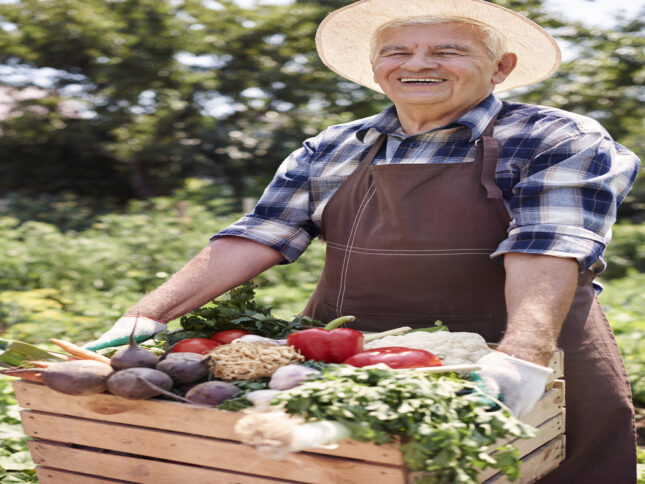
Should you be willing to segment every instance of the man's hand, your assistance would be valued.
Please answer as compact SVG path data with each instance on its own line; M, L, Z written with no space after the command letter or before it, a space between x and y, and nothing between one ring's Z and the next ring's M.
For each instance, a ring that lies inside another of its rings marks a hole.
M84 348L94 351L103 348L122 345L128 343L130 336L134 329L133 337L136 342L141 342L151 338L160 331L166 330L166 323L145 317L124 316L117 321L112 327L98 339L85 345Z
M254 277L283 260L282 254L269 247L240 237L226 237L214 241L202 250L166 282L144 297L125 313L127 315L118 320L111 329L96 341L84 345L91 350L126 344L136 321L135 340L139 342L150 338L167 327L164 321L171 321L197 308L236 286ZM144 314L148 317L133 316Z
M500 352L494 351L480 358L476 364L482 367L479 372L488 393L493 396L500 395L503 401L516 417L521 417L530 411L543 394L549 377L553 373L551 369L522 360Z

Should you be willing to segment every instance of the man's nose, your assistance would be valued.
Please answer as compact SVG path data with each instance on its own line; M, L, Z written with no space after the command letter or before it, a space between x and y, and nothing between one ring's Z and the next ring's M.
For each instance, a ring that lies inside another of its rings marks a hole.
M422 53L417 53L408 57L406 62L401 66L409 70L418 71L427 69L432 68L436 68L438 65L438 61L431 56L426 55Z

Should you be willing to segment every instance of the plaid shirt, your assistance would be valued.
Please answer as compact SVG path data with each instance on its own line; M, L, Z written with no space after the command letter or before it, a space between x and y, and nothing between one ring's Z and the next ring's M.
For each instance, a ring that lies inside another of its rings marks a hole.
M496 178L511 218L508 236L491 256L496 259L508 252L518 252L577 258L581 271L591 267L598 274L605 266L602 255L611 237L611 227L615 220L617 207L623 200L637 175L639 160L634 154L614 141L598 123L590 118L553 108L502 101L491 95L473 109L448 126L409 136L403 133L394 106L374 116L327 128L285 159L253 211L212 237L241 236L269 246L281 253L289 263L297 259L320 232L322 212L329 199L354 170L381 133L388 133L386 148L374 160L375 164L398 163L454 163L473 162L475 154L475 142L495 114L499 113L493 133L500 146Z

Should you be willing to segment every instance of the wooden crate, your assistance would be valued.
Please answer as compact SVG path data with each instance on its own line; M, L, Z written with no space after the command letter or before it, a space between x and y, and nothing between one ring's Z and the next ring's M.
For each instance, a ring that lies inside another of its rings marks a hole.
M345 440L335 449L321 449L290 455L285 462L260 457L254 449L240 443L233 430L240 414L164 400L133 401L107 394L84 396L71 396L55 392L40 384L18 380L14 382L14 390L20 406L24 432L35 440L29 440L30 451L37 466L37 474L42 484L55 483L75 484L122 483L173 484L180 482L194 484L267 484L271 483L370 484L403 484L413 480L403 466L398 448L393 445L377 445ZM521 452L523 477L515 482L523 484L532 482L556 467L564 458L564 381L555 379L531 413L521 419L539 429L539 434L532 439L515 442ZM500 484L508 481L489 469L480 475L480 482ZM552 361L557 377L563 376L561 354Z

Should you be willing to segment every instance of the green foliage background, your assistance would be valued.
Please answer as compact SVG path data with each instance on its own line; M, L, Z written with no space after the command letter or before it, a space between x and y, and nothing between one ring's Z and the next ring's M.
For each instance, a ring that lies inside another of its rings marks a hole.
M208 237L240 216L243 197L257 197L283 157L324 126L373 114L389 104L384 97L339 78L323 66L315 53L314 32L327 12L352 2L348 0L296 0L289 5L243 8L231 0L0 0L0 88L16 98L0 121L0 335L47 346L47 338L60 337L80 342L97 337L146 292L157 286L207 243ZM617 19L612 28L597 28L562 19L547 10L542 0L495 0L543 24L574 54L552 78L532 88L507 94L510 99L558 107L597 118L617 141L645 156L645 58L644 15ZM600 296L627 364L636 406L645 413L645 185L643 171L621 210L607 254L609 265L602 278L606 290ZM287 319L299 312L316 283L323 262L323 245L316 241L297 263L273 268L257 279L259 301L274 306L275 315ZM1 483L37 482L7 377L0 379L0 479ZM34 87L38 88L36 96L20 96Z

